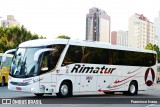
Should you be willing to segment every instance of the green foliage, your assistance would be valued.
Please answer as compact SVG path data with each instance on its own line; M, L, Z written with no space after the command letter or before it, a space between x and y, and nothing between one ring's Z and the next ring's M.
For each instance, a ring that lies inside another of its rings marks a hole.
M9 49L12 49L18 47L19 44L23 42L28 40L39 39L39 38L39 36L36 34L31 34L30 30L29 32L23 25L20 27L16 26L7 28L1 27L0 28L0 52L4 52ZM43 36L40 37L42 39L43 39Z
M152 50L156 51L157 53L158 59L158 63L160 63L160 53L158 45L154 44L154 45L150 43L148 43L146 47L145 48L145 49Z
M145 48L146 49L151 50L155 50L153 51L159 52L159 48L155 43L154 45L150 43L149 42Z
M42 35L38 38L41 39L45 39L47 38L42 36Z
M59 35L57 38L69 39L70 39L70 37L65 35Z

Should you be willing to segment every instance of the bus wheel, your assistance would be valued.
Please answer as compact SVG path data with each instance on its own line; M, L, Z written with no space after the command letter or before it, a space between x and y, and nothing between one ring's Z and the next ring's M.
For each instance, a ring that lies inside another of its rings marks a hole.
M2 77L2 81L1 86L5 86L5 77Z
M40 93L34 93L37 97L41 97L45 94Z
M59 89L59 93L56 93L57 97L59 97L63 98L68 97L72 95L71 87L68 82L64 81L63 83L62 81L60 88Z
M132 81L129 86L129 88L127 94L132 96L137 94L138 92L138 87L136 83Z
M116 92L105 92L103 93L112 95Z

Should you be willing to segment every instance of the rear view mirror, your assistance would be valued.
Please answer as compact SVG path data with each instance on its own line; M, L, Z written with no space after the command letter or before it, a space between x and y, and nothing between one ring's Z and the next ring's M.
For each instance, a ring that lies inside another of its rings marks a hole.
M15 50L17 49L11 49L9 50L8 50L4 53L0 64L0 68L2 68L3 64L6 60L6 54L13 52L17 51Z
M4 54L2 58L2 62L3 64L6 60L6 54L13 52L17 51L15 50L17 49L9 49L11 50L7 50Z
M49 51L55 50L56 49L48 48L43 48L45 49L41 49L37 51L34 55L34 61L38 61L40 54L44 52Z

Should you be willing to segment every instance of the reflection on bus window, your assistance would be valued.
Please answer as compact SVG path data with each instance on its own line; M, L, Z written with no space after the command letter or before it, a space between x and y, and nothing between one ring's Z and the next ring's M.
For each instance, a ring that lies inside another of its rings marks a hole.
M40 74L42 74L52 70L55 68L58 61L60 57L61 53L64 48L65 47L61 45L57 45L55 46L53 51L48 51L43 53L43 55L40 68Z
M99 48L95 47L97 48L90 47L78 46L71 45L68 50L62 64L62 66L69 65L67 64L80 63L96 64L100 64L117 65L135 66L151 66L155 65L156 61L156 54L151 53L137 52L133 51L119 50L111 49Z

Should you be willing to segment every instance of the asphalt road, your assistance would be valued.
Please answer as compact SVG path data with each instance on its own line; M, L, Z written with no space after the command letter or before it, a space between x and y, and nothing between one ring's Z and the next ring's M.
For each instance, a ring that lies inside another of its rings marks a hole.
M121 93L116 93L113 95L107 95L103 93L96 93L91 92L85 93L74 93L74 95L73 97L65 98L57 98L56 95L46 95L43 97L39 98L37 97L33 94L32 93L16 92L8 90L7 86L3 87L0 87L0 98L7 99L11 99L12 100L12 104L17 104L19 100L21 100L23 101L19 103L28 104L28 101L37 101L38 103L47 104L45 107L51 106L58 107L97 107L120 107L160 107L160 84L158 84L156 89L155 90L151 90L139 92L139 94L135 96L128 96L124 95ZM17 107L22 106L22 105L5 105L6 107ZM31 105L29 106L40 107L45 105ZM27 105L23 105L24 107L27 107ZM2 106L4 107L4 105L1 105L0 106L0 107ZM138 104L137 102L138 100ZM1 100L3 99L0 99ZM3 101L0 101L1 102Z

